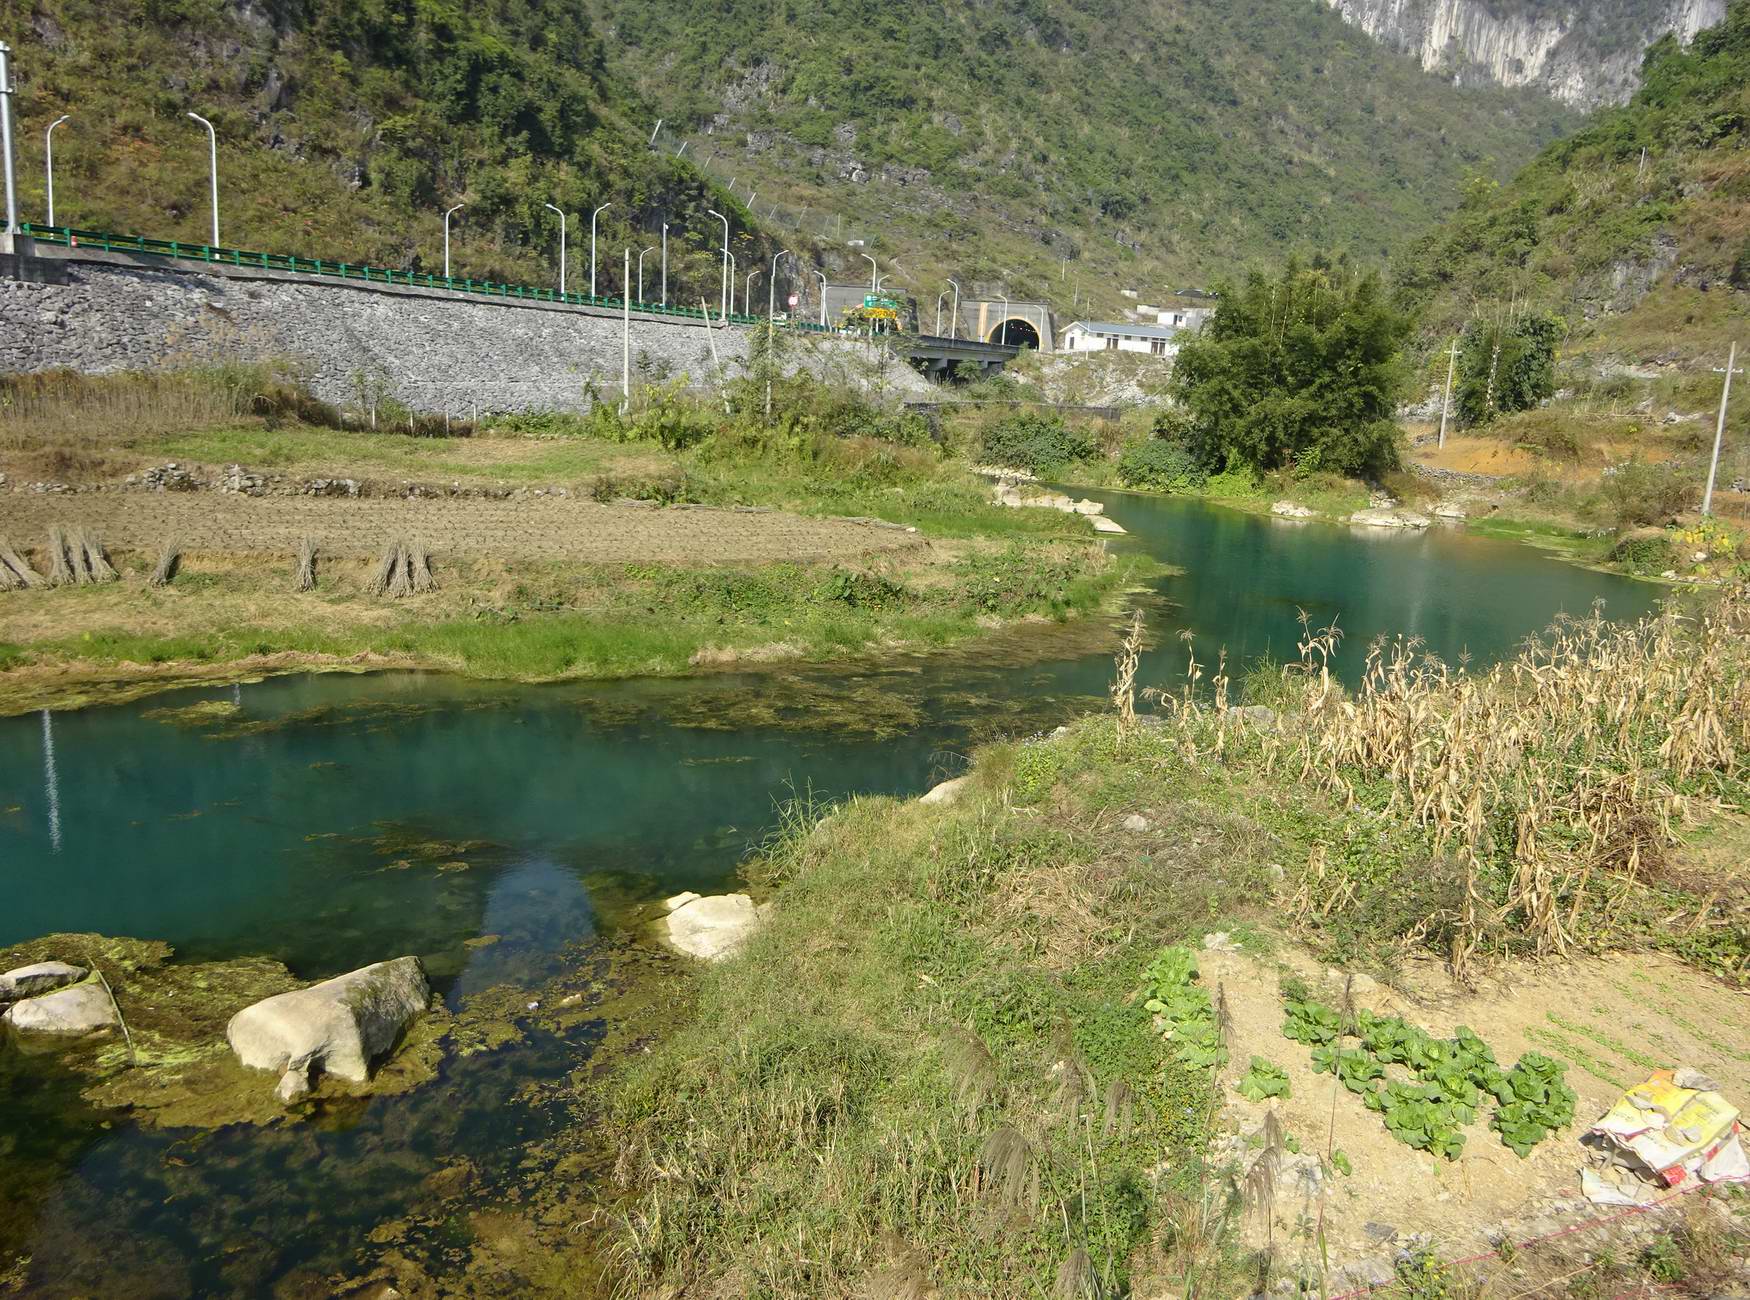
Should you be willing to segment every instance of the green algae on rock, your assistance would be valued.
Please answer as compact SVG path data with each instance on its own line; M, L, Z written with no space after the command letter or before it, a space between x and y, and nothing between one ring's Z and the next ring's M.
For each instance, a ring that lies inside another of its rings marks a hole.
M451 1015L440 1008L422 1015L368 1085L324 1077L304 1107L288 1110L274 1095L272 1077L239 1064L224 1033L230 1017L249 1004L305 986L281 963L257 956L210 963L177 963L171 945L158 941L76 933L47 935L0 951L0 969L47 960L73 960L104 973L129 1032L67 1043L29 1045L34 1053L53 1052L75 1080L84 1103L100 1110L122 1110L138 1122L165 1127L213 1127L235 1123L271 1124L331 1098L402 1093L434 1077L450 1030Z

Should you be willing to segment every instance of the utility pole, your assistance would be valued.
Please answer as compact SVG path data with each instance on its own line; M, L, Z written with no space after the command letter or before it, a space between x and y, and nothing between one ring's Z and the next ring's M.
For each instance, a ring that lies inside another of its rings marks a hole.
M591 223L590 288L591 298L595 297L597 288L596 273L597 260L596 255L596 243L597 221L600 212L612 206L611 202L599 206L592 213Z
M668 251L667 253L669 224L665 220L662 224L661 253L661 305L667 307L667 271Z
M447 282L451 277L450 232L451 216L466 205L460 203L448 209L444 214L444 276Z
M562 299L565 295L566 289L566 237L567 221L565 213L553 203L544 203L543 207L556 213L560 219L559 288Z
M220 242L218 175L216 144L216 132L211 121L191 111L186 115L204 126L209 136L211 219L211 245L216 248ZM10 148L8 143L7 152L8 193L11 193L11 171ZM8 127L7 135L9 140L10 132Z
M954 290L952 314L950 325L950 338L957 338L957 332L959 321L960 295L960 287L954 279L948 278L947 282Z
M1702 510L1704 516L1711 514L1711 502L1715 484L1727 413L1732 377L1734 373L1743 373L1735 368L1736 342L1731 345L1727 366L1724 370L1724 380L1721 400L1716 427L1716 435ZM1714 368L1714 373L1721 373L1720 368Z
M56 224L54 186L53 152L52 139L55 129L70 119L70 115L63 114L50 124L45 133L45 166L47 223L52 229Z
M10 47L0 40L0 156L3 160L5 203L5 225L0 234L15 236L21 234L17 214L17 198L12 131L11 104L16 91L10 77Z
M1446 381L1437 446L1443 449L1446 437L1452 388L1455 372L1458 349L1458 341L1455 335L1449 353L1449 373Z
M827 278L823 272L816 270L811 271L820 281L821 296L820 301L820 323L824 328L827 324Z

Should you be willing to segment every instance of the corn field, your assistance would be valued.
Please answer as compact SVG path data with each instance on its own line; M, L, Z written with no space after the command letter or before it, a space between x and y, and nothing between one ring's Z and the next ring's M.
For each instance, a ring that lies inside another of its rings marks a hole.
M1740 583L1704 610L1687 616L1674 608L1631 625L1606 622L1601 615L1561 621L1512 659L1479 676L1451 668L1405 637L1373 644L1359 690L1346 694L1330 677L1333 634L1307 631L1295 671L1300 726L1265 743L1272 766L1353 804L1359 782L1385 782L1389 811L1427 830L1437 852L1456 855L1466 872L1466 904L1453 930L1451 964L1461 973L1480 947L1486 924L1515 920L1545 956L1571 949L1584 916L1593 927L1618 915L1631 894L1660 870L1683 825L1705 811L1741 802L1744 761L1750 742L1750 587Z

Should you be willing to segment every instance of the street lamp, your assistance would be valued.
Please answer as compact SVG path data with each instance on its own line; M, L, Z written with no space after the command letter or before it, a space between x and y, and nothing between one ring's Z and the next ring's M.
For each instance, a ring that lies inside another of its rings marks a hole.
M777 264L780 258L789 255L790 250L782 250L772 258L768 289L768 324L775 318L775 292Z
M722 269L721 314L727 316L729 307L728 296L730 282L729 277L729 223L727 218L714 210L708 210L709 214L722 220L724 228Z
M999 344L1006 344L1009 307L1009 300L1006 294L1001 297L1002 306L999 324L1000 336L998 340Z
M446 210L444 214L444 276L447 282L451 277L450 232L450 224L452 215L463 208L464 204L459 203Z
M590 293L592 298L596 296L596 270L597 264L596 245L597 218L600 212L614 205L610 202L599 206L591 214Z
M821 298L820 303L820 323L823 327L827 325L827 278L823 272L816 270L811 271L820 281Z
M216 249L220 239L217 155L216 150L216 132L211 121L191 111L186 115L204 126L209 136L211 213L211 243Z
M749 272L745 282L744 291L744 315L751 315L751 291L754 280L760 275L764 273L762 269L756 268Z
M950 338L957 338L957 330L959 319L960 286L954 279L950 278L946 282L953 287L954 292Z
M16 91L10 79L9 63L10 47L0 40L0 168L3 172L5 206L3 235L12 236L21 234L17 216L16 180L14 166L11 115L11 102Z
M70 119L70 115L63 114L50 124L45 133L45 159L46 181L47 223L51 228L56 225L55 211L53 157L52 137L55 129Z
M566 261L567 219L565 213L559 208L551 203L544 203L543 207L556 213L560 220L559 287L562 299L566 291Z
M661 256L661 303L665 308L667 305L667 264L668 256L667 252L669 223L665 222L662 225Z
M865 253L858 255L871 262L871 288L873 292L878 288L878 266L874 257Z
M728 262L729 302L728 312L732 314L734 303L734 288L737 272L737 263L733 253L730 253ZM727 320L727 315L723 318Z
M644 295L644 285L642 267L644 257L649 251L653 251L658 247L653 245L640 251L637 264L638 302L642 304L645 300Z
M940 328L942 316L942 308L944 299L947 297L947 291L945 290L938 294L938 301L936 305L936 314L935 335L940 338Z

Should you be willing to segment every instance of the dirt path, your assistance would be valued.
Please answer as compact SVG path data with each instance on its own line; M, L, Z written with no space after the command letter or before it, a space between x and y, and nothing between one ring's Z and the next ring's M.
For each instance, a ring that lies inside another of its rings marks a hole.
M689 507L652 508L598 504L573 497L356 499L286 496L253 497L204 491L185 493L109 492L60 494L0 493L0 533L22 548L40 548L52 527L92 529L112 548L151 552L173 538L188 551L216 554L289 553L301 537L313 537L326 555L371 556L393 537L419 538L437 554L610 563L632 562L683 565L849 560L914 552L926 546L916 533L883 524L837 519L812 519L781 512Z

